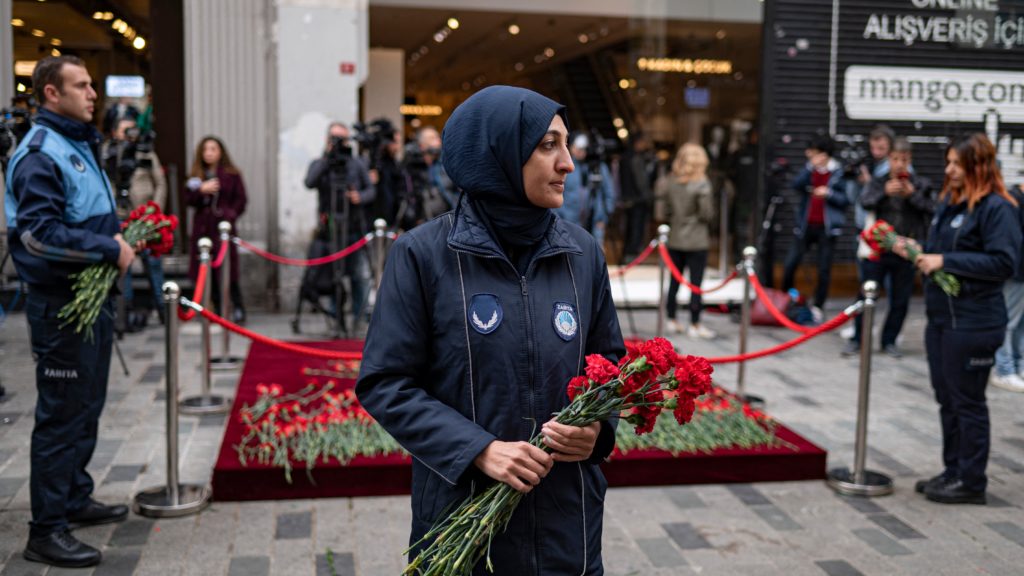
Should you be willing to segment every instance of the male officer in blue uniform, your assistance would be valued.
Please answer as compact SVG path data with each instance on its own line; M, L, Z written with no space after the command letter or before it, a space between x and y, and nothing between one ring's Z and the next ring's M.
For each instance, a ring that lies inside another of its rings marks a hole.
M19 276L29 287L27 314L36 364L37 403L31 445L31 517L29 541L23 555L29 560L64 567L82 567L98 564L101 552L73 537L70 528L123 520L127 515L126 505L103 505L90 498L95 484L86 470L96 444L99 417L105 400L112 346L112 318L109 300L94 325L92 340L59 325L58 312L72 297L70 276L96 261L116 264L123 274L134 258L134 250L121 238L112 190L97 158L101 136L91 124L96 96L83 61L71 55L41 59L33 72L33 86L41 106L36 123L18 147L7 168L5 209L9 227L8 240Z

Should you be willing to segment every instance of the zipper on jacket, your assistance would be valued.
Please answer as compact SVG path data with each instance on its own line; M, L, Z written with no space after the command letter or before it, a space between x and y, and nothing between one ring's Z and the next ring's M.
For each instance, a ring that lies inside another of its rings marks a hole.
M535 403L535 369L533 337L533 322L529 302L529 293L526 275L521 275L520 279L524 310L524 316L526 320L526 337L528 360L528 367L529 417L536 424ZM530 526L534 542L531 548L534 574L538 573L539 564L537 556L536 535L536 498L534 495L530 503Z

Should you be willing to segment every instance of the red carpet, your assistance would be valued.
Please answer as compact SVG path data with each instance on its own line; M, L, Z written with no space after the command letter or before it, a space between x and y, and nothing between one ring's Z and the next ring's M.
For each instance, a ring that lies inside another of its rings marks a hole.
M318 462L312 473L315 484L309 480L301 464L297 465L290 485L281 468L256 463L242 464L234 447L239 442L245 428L237 415L244 404L253 404L257 398L256 385L279 384L286 393L301 390L311 378L301 374L302 368L327 368L327 361L302 357L254 341L251 347L241 378L212 479L214 499L222 501L371 496L408 494L410 489L410 459L395 455L375 458L357 457L347 465ZM626 455L616 454L611 461L602 465L610 486L629 486L807 480L825 479L826 452L780 424L776 435L798 448L719 449L709 454L682 454L677 457L657 450L632 451ZM362 341L306 342L311 347L341 350L361 350ZM354 386L354 380L340 380L341 388Z

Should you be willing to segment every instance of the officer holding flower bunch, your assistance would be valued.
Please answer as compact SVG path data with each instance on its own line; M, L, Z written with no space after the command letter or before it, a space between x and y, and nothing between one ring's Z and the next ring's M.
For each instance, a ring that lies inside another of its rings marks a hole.
M615 362L625 353L601 248L588 232L555 216L552 210L562 205L566 175L574 170L568 147L565 107L527 89L493 85L475 94L455 110L444 129L442 158L448 175L462 192L455 209L402 235L390 250L366 342L357 393L366 410L413 455L411 543L417 543L451 505L500 481L525 494L504 532L495 537L489 548L495 574L602 574L601 543L604 492L608 486L597 464L614 449L614 427L606 421L579 428L551 422L551 415L568 404L566 383L583 372L585 355L600 354ZM543 434L550 453L526 442L536 431ZM481 563L474 573L487 573ZM417 557L423 543L411 552Z
M95 484L86 469L96 444L99 419L105 400L112 347L112 310L109 300L93 326L92 339L63 326L57 312L72 299L70 276L99 261L118 265L123 275L136 253L121 237L113 193L97 159L101 135L92 125L96 95L83 62L75 56L62 56L40 59L33 73L33 85L41 104L36 123L17 148L8 167L5 205L10 247L19 276L29 287L26 308L36 366L37 400L31 446L31 472L30 483L32 518L28 544L23 552L27 560L63 567L84 567L100 563L101 553L70 534L72 528L124 520L128 511L125 505L104 505L90 498Z

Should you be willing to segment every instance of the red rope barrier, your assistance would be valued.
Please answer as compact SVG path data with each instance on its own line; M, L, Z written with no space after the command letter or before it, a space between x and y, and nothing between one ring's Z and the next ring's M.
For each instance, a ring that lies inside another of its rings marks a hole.
M815 328L801 325L792 321L783 313L777 309L767 294L755 272L750 275L750 280L756 292L758 299L775 320L787 328L796 332L807 333L811 332Z
M199 302L203 300L205 285L210 267L201 265L197 274L197 278L194 289L193 300ZM178 317L183 321L189 321L195 316L196 312L192 309L178 306Z
M692 293L702 295L711 293L719 290L723 288L738 276L738 272L734 270L719 284L713 287L706 289L702 289L688 281L683 276L681 272L675 265L665 245L659 245L658 248L662 259L677 282L687 287Z
M219 248L218 254L216 258L210 266L215 269L220 268L224 261L227 253L228 248L228 244L222 242Z
M270 338L244 328L225 319L204 308L199 312L203 317L229 330L252 340L302 355L328 359L358 360L362 359L362 352L342 351L335 351L312 348L282 341Z
M363 237L348 247L336 253L323 257L312 259L296 259L279 256L261 249L247 242L236 236L234 240L238 245L244 249L268 260L281 264L295 266L316 266L333 262L346 257L357 251L366 245L368 241L367 237Z
M758 358L779 353L796 346L810 339L837 328L854 316L845 310L831 320L792 340L766 349L741 355L737 355L721 357L707 358L708 362L712 364L717 364L734 363Z
M657 243L653 241L644 249L644 251L632 261L619 269L610 273L610 276L622 276L631 269L645 260L653 251Z

